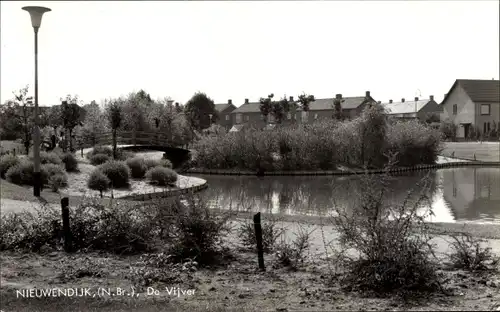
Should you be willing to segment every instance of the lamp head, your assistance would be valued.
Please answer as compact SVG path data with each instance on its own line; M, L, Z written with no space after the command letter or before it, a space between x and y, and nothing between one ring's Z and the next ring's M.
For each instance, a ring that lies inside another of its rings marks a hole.
M27 6L22 8L23 10L27 11L30 15L33 28L37 29L39 28L41 24L42 16L45 12L47 12L51 11L51 9L43 7L31 6Z

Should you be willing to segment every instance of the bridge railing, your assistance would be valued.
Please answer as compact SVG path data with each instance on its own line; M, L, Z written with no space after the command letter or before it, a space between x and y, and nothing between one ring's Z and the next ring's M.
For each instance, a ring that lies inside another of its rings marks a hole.
M159 132L143 131L118 131L117 134L117 144L136 145L148 145L167 146L171 145L167 134ZM96 145L103 145L112 144L112 132L104 132L97 135L95 142ZM90 142L84 142L88 144L92 142Z

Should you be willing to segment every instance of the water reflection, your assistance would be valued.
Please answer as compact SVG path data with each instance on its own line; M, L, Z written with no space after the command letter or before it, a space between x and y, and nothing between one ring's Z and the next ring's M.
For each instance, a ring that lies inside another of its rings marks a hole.
M225 209L258 211L276 214L297 215L331 215L333 205L349 208L358 205L363 188L358 178L354 176L342 177L313 176L309 177L272 177L234 176L196 175L208 180L209 188L202 193L212 206ZM478 221L496 222L500 223L500 168L468 168L443 169L436 171L422 171L396 176L389 184L389 191L386 195L385 199L387 203L400 204L407 198L409 190L414 190L409 198L410 204L414 203L419 193L423 191L423 186L418 184L425 175L429 174L430 182L426 195L430 198L426 208L431 208L434 215L426 219L433 222ZM374 182L373 187L377 187L378 182Z

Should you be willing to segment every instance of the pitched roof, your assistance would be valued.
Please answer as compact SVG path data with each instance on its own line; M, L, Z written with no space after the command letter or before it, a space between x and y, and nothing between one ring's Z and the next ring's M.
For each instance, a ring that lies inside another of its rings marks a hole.
M239 131L244 128L245 125L243 124L236 124L238 125L233 125L233 127L228 131L231 132L235 132Z
M259 112L260 114L260 102L250 102L252 103L247 103L240 106L236 109L231 112L231 114L236 113L244 113Z
M333 102L334 98L326 98L324 99L317 99L309 104L309 111L324 110L333 110ZM344 102L342 104L342 110L350 109L354 109L358 107L366 100L366 96L361 96L357 97L347 97L343 98ZM260 102L252 102L250 103L244 104L237 108L231 113L243 113L260 112Z
M461 86L471 99L471 100L475 102L479 102L500 103L500 80L481 80L461 79L457 79L446 96L441 103L444 103L457 85Z
M232 104L226 103L222 104L215 104L215 108L219 113L222 112L230 106Z
M381 105L386 109L388 114L403 114L414 113L419 111L431 100L427 99L423 99L425 100L411 101L387 103L382 103Z

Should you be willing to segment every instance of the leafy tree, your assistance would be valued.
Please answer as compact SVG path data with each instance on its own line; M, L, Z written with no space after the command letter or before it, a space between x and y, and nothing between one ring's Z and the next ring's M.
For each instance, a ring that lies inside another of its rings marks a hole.
M64 128L69 132L69 143L70 151L72 152L74 151L73 146L73 131L75 127L82 124L82 120L83 114L79 105L77 104L78 100L77 96L73 97L68 94L65 100L61 98L62 103L61 106L61 114L62 124ZM65 145L64 150L67 149Z
M333 119L340 121L344 119L343 117L342 108L342 104L345 100L341 98L337 98L336 96L333 101L333 109L334 107Z
M134 92L130 93L124 101L120 101L121 105L123 105L122 110L122 114L123 118L122 123L122 129L130 131L142 131L147 130L150 128L148 120L148 112L151 111L154 105L154 101L152 100L150 95L143 90L136 93Z
M90 141L94 147L97 143L97 139L99 135L107 131L107 122L105 114L101 110L98 104L94 101L91 102L83 107L86 112L82 128L82 133L84 141Z
M304 93L298 96L298 106L304 111L309 111L309 105L310 103L315 101L315 99L314 95L308 95Z
M209 127L212 120L212 123L216 122L219 117L215 107L214 101L205 94L206 93L196 92L192 97L186 104L184 109L185 111L186 117L193 130L200 131ZM210 114L212 116L210 119Z
M21 133L24 146L28 155L32 137L31 133L34 123L34 108L32 103L27 96L29 88L27 85L26 87L14 92L14 99L8 101L2 106L1 115L2 127L6 133L14 134L17 133Z
M48 123L48 125L52 127L54 131L54 135L58 136L57 135L57 130L59 126L63 126L62 125L61 106L54 106L50 107L47 113Z
M121 126L123 117L122 116L122 106L119 101L115 100L109 102L106 109L107 109L107 114L109 125L110 126L112 130L113 148L113 158L116 159L117 153L116 154L117 146L117 131L120 127Z
M264 117L265 122L267 123L269 114L271 114L272 111L273 101L274 94L272 93L268 95L267 98L260 98L260 111L261 113Z

